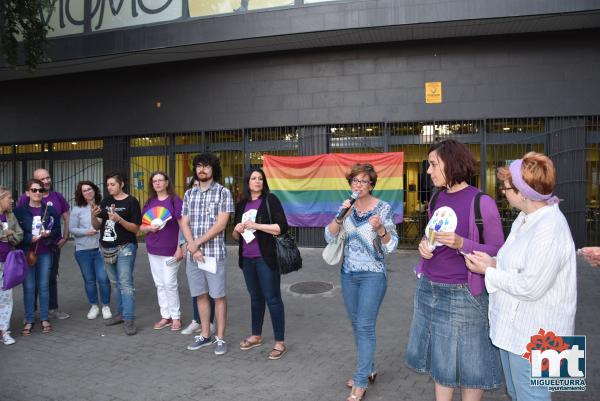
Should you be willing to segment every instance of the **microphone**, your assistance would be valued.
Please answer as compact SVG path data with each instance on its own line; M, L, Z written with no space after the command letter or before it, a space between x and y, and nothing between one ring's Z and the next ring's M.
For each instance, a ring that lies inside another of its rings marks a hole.
M348 200L350 203L350 205L351 207L358 197L360 193L358 192L353 192ZM342 208L336 217L337 220L341 220L345 215L348 212L349 208Z

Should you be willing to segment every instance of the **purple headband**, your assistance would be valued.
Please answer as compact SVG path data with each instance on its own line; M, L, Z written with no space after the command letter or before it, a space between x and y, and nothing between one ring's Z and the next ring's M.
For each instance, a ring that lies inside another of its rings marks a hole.
M557 197L552 194L544 195L539 193L529 186L523 179L521 170L522 164L522 158L514 161L510 164L509 168L512 178L513 184L525 198L534 201L545 201L550 205L557 204L561 201Z

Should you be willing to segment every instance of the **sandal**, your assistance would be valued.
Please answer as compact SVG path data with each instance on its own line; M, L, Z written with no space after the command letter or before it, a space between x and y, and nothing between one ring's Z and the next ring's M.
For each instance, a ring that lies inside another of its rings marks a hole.
M23 328L21 332L22 337L23 336L27 336L31 335L33 327L33 323L26 323Z
M358 395L354 394L355 389L357 389L360 387L355 387L357 388L353 388L349 396L346 400L347 401L361 401L365 398L367 390L366 388L362 390L364 390L362 394L360 395Z
M42 321L42 333L45 334L50 333L52 330L52 326L49 321Z
M179 319L172 319L172 325L170 330L173 331L177 331L181 330L182 326L181 320Z
M373 373L369 374L368 379L369 384L374 384L378 373L376 372L371 372ZM346 381L346 385L349 389L350 388L354 387L354 380L351 378Z
M286 346L282 344L283 348L284 349L278 349L274 347L270 352L268 358L268 359L273 360L277 360L281 358L286 352L287 350Z
M172 325L172 320L171 318L167 319L165 318L161 318L161 320L154 324L153 329L155 330L159 330L163 329Z
M263 342L262 337L254 336L252 336L245 339L240 342L240 349L244 351L263 345ZM251 340L253 337L258 338L257 340L253 341Z

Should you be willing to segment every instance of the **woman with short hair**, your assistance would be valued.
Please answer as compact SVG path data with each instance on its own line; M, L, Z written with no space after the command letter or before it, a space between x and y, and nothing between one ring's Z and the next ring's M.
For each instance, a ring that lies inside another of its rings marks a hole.
M485 275L485 285L490 294L490 339L499 348L508 393L512 400L551 400L551 394L547 387L530 386L531 362L521 356L528 350L532 336L537 335L540 329L553 332L557 336L572 336L574 331L577 296L576 252L568 222L558 206L558 199L553 194L556 182L554 165L548 157L540 153L529 152L525 156L498 170L497 176L501 183L500 187L511 206L521 211L511 226L510 234L495 258L483 252L476 252L465 256L468 268L477 273Z
M62 238L61 231L60 217L56 209L49 203L43 203L43 196L46 190L42 181L37 179L30 179L27 184L27 190L28 202L24 205L15 209L15 215L24 233L23 241L19 245L26 255L32 247L36 253L35 262L30 268L23 284L23 291L25 314L25 324L21 332L23 336L31 335L35 318L36 294L39 299L39 310L42 329L42 333L46 334L52 332L52 326L49 319L49 283L52 264L53 253L52 249L56 247L58 242Z
M476 162L472 154L464 144L452 139L439 142L431 146L428 153L429 166L427 172L438 191L434 206L430 205L429 216L444 217L433 221L444 223L444 228L436 223L427 237L421 241L418 248L422 259L417 268L418 277L415 291L413 315L406 354L406 365L417 372L429 374L434 382L435 400L440 401L452 401L455 388L460 388L462 400L481 400L484 390L497 388L502 384L502 379L499 352L489 339L488 306L488 297L483 284L483 277L470 272L461 253L470 253L477 249L495 255L504 240L500 216L494 199L486 195L481 196L479 206L483 223L483 242L479 235L474 216L475 200L479 192L478 188L469 185L468 181L474 176Z
M387 272L384 256L394 251L399 243L395 225L392 219L392 210L390 204L371 195L377 183L377 173L371 164L354 164L346 177L352 192L357 194L356 200L352 205L348 199L341 205L348 211L340 218L336 217L325 229L325 237L327 244L335 241L343 227L345 234L343 253L343 261L340 274L341 278L342 293L348 316L352 326L357 354L357 361L354 376L345 383L352 390L346 401L359 401L363 399L369 382L373 383L377 375L374 360L376 345L376 322L379 310L387 289Z
M117 305L117 313L104 324L108 326L124 323L124 331L126 335L134 335L138 332L135 323L135 289L133 273L138 246L136 235L141 224L141 212L138 200L134 197L124 192L125 184L125 175L118 172L111 172L105 176L105 182L109 195L102 200L100 204L92 206L92 223L94 228L100 230L100 243L109 280L115 288L115 297Z

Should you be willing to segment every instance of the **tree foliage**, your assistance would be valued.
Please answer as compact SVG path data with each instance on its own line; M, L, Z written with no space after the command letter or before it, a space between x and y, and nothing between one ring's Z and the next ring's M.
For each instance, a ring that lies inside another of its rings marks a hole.
M27 66L32 72L41 62L48 61L46 50L48 26L44 22L42 10L47 10L49 13L54 7L56 0L0 0L0 51L9 67L16 68L19 61L18 57L19 41L22 41L24 56L24 61Z

